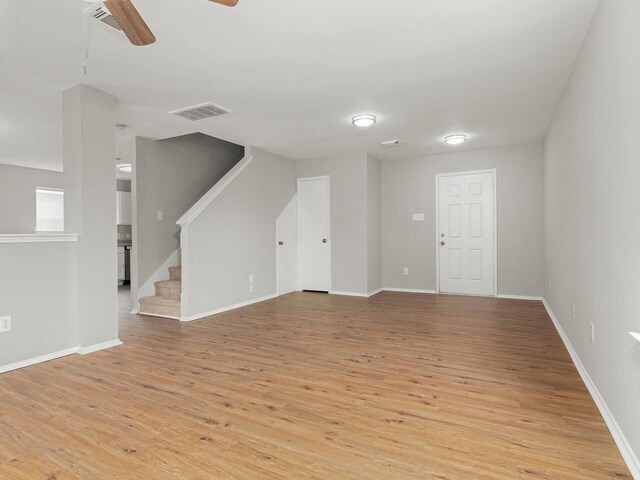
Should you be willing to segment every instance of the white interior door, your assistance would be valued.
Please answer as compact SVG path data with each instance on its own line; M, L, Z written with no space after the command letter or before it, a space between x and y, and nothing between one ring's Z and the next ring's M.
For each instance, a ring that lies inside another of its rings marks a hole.
M297 290L297 198L295 195L276 220L276 237L277 291L278 295L289 293Z
M298 211L299 233L299 281L301 290L324 291L328 292L330 288L330 247L329 230L330 220L329 197L329 176L298 179Z
M495 241L495 171L474 173L448 174L438 176L438 224L439 228L437 242L439 265L439 291L445 293L484 295L495 295Z

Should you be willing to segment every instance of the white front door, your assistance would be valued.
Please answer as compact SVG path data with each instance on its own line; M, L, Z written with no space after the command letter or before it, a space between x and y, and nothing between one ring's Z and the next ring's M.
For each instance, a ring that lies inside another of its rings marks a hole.
M439 291L445 293L495 296L495 171L438 175L438 224L439 228L437 242L439 265Z
M297 198L295 195L278 217L276 221L276 236L277 294L282 295L297 290Z
M330 222L329 199L329 177L298 178L298 211L299 233L299 281L301 290L322 291L328 292L330 288L330 257L329 228Z

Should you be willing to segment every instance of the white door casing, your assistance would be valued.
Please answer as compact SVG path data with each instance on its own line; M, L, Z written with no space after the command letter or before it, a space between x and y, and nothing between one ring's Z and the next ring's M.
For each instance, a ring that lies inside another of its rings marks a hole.
M437 291L444 293L449 293L492 296L496 295L497 248L496 237L496 170L486 170L485 171L463 172L436 175L437 229Z
M329 292L330 288L330 262L331 258L330 247L330 181L329 176L298 178L298 254L299 286L300 290L323 291Z
M297 250L298 246L297 231L297 197L295 194L288 204L278 217L276 221L276 252L277 294L281 295L292 292L297 290Z

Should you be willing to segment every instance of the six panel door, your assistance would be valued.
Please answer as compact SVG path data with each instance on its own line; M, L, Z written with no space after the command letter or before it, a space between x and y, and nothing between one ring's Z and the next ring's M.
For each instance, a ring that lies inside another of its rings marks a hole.
M438 183L439 209L439 229L438 235L440 291L446 293L481 295L494 296L494 234L494 173L465 174L440 176Z

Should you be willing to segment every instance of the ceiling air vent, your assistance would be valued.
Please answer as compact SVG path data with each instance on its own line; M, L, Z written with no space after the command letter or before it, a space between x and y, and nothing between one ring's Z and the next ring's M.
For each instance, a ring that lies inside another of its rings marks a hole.
M194 121L196 121L216 117L233 113L233 112L212 103L203 104L172 111L169 113Z
M88 14L95 19L110 27L115 29L119 31L123 31L121 27L115 18L110 13L106 7L102 4L98 4L93 6L88 10Z

